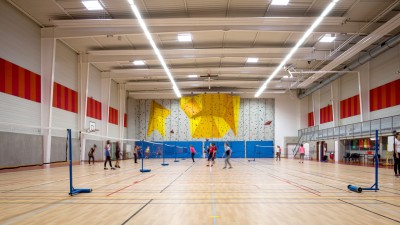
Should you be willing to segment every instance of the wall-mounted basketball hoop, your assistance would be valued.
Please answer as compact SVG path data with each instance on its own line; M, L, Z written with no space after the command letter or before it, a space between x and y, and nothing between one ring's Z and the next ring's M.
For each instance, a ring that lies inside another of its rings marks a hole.
M87 129L86 130L87 133L90 133L95 132L100 130L96 129L96 123L91 121L89 121L89 128Z

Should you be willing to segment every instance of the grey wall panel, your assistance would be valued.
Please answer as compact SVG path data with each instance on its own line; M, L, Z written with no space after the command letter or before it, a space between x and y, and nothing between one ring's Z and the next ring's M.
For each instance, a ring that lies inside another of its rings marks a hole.
M103 161L104 157L103 156L104 143L102 141L96 140L86 140L85 148L85 158L87 162L88 160L88 153L91 147L95 144L97 145L97 147L94 155L95 161Z
M33 165L43 164L43 139L41 135L17 134L16 133L0 132L0 168Z
M51 162L61 162L66 161L66 156L68 161L69 159L68 154L70 154L66 150L66 138L62 137L57 137L53 136L52 138L51 145ZM80 151L79 140L77 139L72 139L72 147L73 161L79 161L80 159Z

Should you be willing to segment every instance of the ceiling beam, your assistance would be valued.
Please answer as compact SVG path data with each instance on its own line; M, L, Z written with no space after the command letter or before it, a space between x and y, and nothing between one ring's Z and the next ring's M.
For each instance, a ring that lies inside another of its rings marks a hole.
M162 54L165 59L184 59L203 58L218 57L222 58L227 57L239 57L243 58L252 57L277 59L281 59L285 57L291 49L289 48L214 48L210 49L173 49L161 50ZM101 51L88 51L88 62L93 63L123 62L129 62L135 60L157 60L152 50L103 50ZM305 47L298 50L292 58L294 59L309 60L324 60L326 56L330 54L330 51L315 50L309 47Z
M304 32L312 23L316 17L249 17L241 18L230 17L228 18L187 18L183 19L179 18L146 19L146 23L152 33L172 33L181 32L221 30L225 31L234 30L240 30L290 32ZM53 20L54 27L42 28L42 37L67 38L74 38L94 36L121 35L136 35L134 34L144 35L136 19L83 19L81 20ZM353 33L367 23L363 22L347 22L345 17L328 17L323 20L321 25L316 29L314 33ZM377 28L380 24L378 23L371 26L371 30Z

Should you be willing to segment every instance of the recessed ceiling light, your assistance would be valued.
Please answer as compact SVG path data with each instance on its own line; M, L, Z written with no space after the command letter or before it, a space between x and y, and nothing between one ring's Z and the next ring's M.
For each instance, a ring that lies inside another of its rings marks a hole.
M188 42L192 41L192 37L191 34L178 34L178 41L181 42Z
M288 5L289 0L272 0L271 5Z
M324 43L328 42L332 42L334 41L336 37L334 35L330 34L325 34L320 40L320 42L326 42Z
M137 66L141 66L146 64L145 63L143 60L137 60L133 61L133 64Z
M248 58L247 61L247 63L257 63L258 62L258 58Z
M189 78L197 78L198 76L199 75L191 74L193 75L188 75Z
M82 1L82 2L87 9L90 10L103 10L103 8L100 3L96 0L92 1L94 0L90 1Z

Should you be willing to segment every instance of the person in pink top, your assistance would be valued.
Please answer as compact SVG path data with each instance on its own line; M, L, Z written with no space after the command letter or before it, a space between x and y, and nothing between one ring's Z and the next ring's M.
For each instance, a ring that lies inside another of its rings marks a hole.
M303 146L303 144L301 144L299 148L300 158L300 159L299 163L303 163L304 161L305 150Z
M194 157L196 153L195 148L194 149L193 145L190 145L190 150L193 163L194 161L195 163Z

